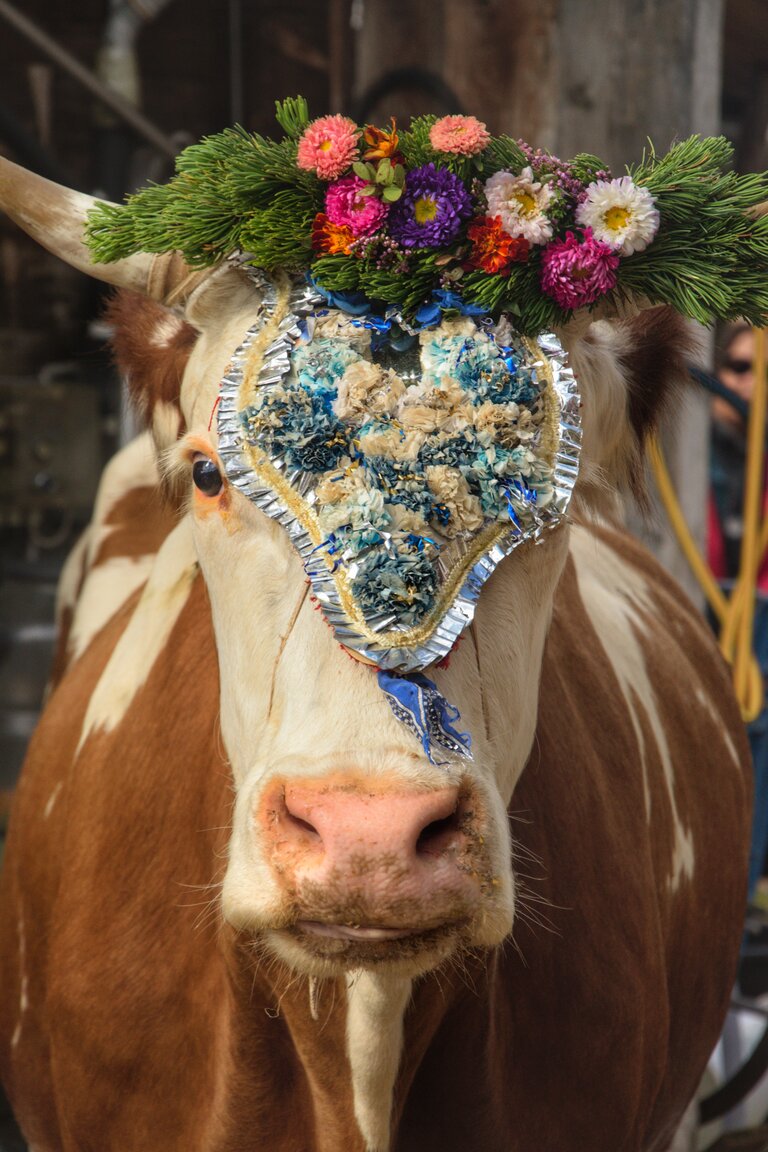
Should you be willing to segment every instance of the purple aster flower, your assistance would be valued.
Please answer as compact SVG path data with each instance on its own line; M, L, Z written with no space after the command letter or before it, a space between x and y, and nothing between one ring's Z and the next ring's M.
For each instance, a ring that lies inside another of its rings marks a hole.
M456 238L464 221L472 215L472 203L468 192L462 181L447 169L439 169L430 163L406 173L404 193L391 209L389 219L389 232L403 247L439 247L448 245Z

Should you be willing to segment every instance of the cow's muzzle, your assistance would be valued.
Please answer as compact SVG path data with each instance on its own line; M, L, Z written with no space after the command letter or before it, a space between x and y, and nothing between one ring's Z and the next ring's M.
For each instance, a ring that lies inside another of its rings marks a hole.
M305 950L317 956L357 963L373 962L429 950L462 932L493 884L483 836L483 820L470 785L425 789L389 782L386 786L368 778L335 776L331 783L315 778L273 781L262 798L256 815L257 831L268 863L294 914L284 930Z

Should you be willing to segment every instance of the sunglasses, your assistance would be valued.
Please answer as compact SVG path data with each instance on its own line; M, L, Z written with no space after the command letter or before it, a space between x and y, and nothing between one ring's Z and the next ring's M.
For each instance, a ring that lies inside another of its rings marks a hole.
M726 359L723 365L724 368L737 375L744 375L753 370L753 362L749 359Z

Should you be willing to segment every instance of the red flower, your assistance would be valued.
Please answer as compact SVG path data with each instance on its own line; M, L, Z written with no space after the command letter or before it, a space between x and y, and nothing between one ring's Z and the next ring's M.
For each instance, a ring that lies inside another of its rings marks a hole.
M345 225L334 224L325 213L318 213L314 219L312 227L312 246L317 251L328 254L349 254L351 244L356 238L351 228Z
M514 238L504 231L500 217L485 216L474 220L469 226L467 234L472 246L468 262L470 268L479 268L486 272L501 275L509 275L512 262L524 262L529 257L530 243L523 237Z

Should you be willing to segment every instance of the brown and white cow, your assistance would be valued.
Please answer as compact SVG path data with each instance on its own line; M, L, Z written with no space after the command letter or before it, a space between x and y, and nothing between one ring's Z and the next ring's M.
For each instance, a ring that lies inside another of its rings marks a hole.
M207 496L191 483L191 464L201 455L217 462L211 415L223 369L261 305L256 288L232 267L204 277L148 257L92 270L78 237L87 201L8 167L0 170L0 201L37 237L82 269L176 304L183 314L128 296L117 304L118 352L153 433L164 479L146 437L123 452L105 473L94 522L68 572L67 649L18 789L4 867L0 948L0 1067L33 1152L666 1152L716 1038L734 974L744 902L749 784L743 730L722 663L703 621L649 556L613 525L611 484L639 468L641 444L679 367L681 325L662 308L622 321L583 322L564 333L584 392L585 460L571 523L514 552L488 582L473 624L447 666L430 672L474 735L473 763L434 768L385 703L372 671L343 653L309 597L302 566L283 530L227 485Z

